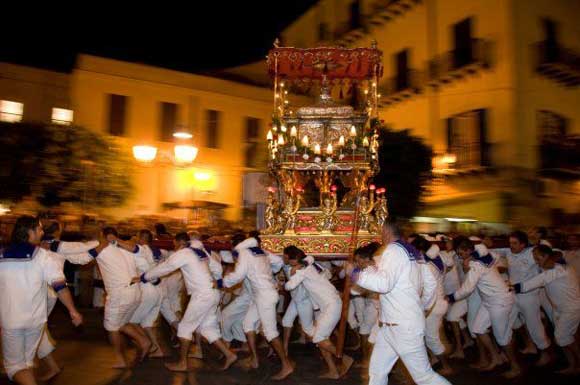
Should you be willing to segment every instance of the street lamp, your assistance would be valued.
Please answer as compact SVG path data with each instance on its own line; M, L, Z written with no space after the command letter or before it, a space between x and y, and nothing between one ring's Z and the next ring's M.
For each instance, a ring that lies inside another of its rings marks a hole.
M169 159L173 162L180 164L185 164L192 163L195 159L198 153L198 148L187 142L193 137L192 133L182 127L180 127L172 134L176 141L176 143L173 149L173 153L160 151L159 153L164 159ZM136 145L132 147L134 157L138 162L151 163L157 158L158 152L157 147L150 145Z
M157 148L153 146L145 145L137 145L133 147L133 155L135 159L139 161L148 163L153 161L156 157L157 153Z
M176 145L174 148L174 155L176 162L181 163L192 163L195 159L199 150L195 146L189 145Z

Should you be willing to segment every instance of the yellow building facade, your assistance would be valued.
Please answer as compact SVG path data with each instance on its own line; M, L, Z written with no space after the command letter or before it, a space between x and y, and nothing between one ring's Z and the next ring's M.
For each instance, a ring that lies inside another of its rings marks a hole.
M384 74L381 85L381 120L394 129L410 129L412 133L425 139L438 155L449 154L455 162L435 166L438 175L420 216L437 218L458 217L488 223L551 224L580 211L580 169L565 155L553 160L554 142L572 144L560 154L572 154L580 149L580 70L577 66L580 49L580 8L576 1L522 0L422 0L378 1L321 0L281 34L283 46L309 47L322 45L367 46L376 41L384 56Z

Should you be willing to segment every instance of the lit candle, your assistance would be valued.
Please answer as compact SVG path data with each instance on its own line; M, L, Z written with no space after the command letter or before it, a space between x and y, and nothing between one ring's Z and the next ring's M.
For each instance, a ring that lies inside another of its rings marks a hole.
M338 142L338 146L342 146L341 147L345 145L345 141L344 136L341 135Z
M272 141L273 139L273 134L271 130L269 130L267 134L267 139L268 141Z
M279 135L278 138L278 145L284 145L285 143L283 136L284 135Z
M281 127L281 131L282 133L286 133L287 129L285 125L282 124Z
M376 189L376 186L373 184L372 183L369 187L370 190L372 191Z
M333 148L331 143L330 143L327 145L326 152L329 156L330 155L333 153Z
M356 137L357 133L356 131L356 127L353 125L352 124L350 131L350 136L352 137Z
M364 147L368 147L369 146L369 142L368 137L364 137L363 141L363 145Z
M320 154L321 152L321 148L319 144L315 144L314 149L314 153L316 154Z
M296 137L297 135L297 131L296 126L292 126L291 129L290 136L292 137Z
M302 145L306 147L309 145L309 140L307 135L305 135L302 139Z

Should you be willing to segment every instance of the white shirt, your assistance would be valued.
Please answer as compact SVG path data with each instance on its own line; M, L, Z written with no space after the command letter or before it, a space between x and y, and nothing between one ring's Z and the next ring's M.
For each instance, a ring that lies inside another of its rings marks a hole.
M519 253L515 254L508 248L492 249L491 251L507 258L509 278L512 284L525 281L532 278L538 274L540 270L533 257L533 247L528 247Z
M263 251L261 253L256 249L254 253L251 248L255 248L259 247L256 238L248 238L239 244L233 249L239 253L235 266L235 270L224 277L223 281L224 287L233 287L244 279L248 279L251 289L252 295L257 296L264 294L273 294L277 295L277 290L273 280L273 274L269 254Z
M439 255L448 269L445 275L443 283L444 293L448 295L453 293L460 287L461 283L459 270L462 269L459 260L455 251L451 250L452 251L441 251Z
M308 299L308 295L304 286L304 285L300 284L292 289L285 289L290 291L291 298L295 300L297 302L301 302ZM288 265L285 265L283 269L284 274L287 282L291 280L291 274L292 266Z
M388 323L394 323L402 325L409 325L423 331L425 324L424 312L420 296L422 288L422 281L420 267L406 249L398 243L390 243L383 251L377 269L366 269L360 274L356 283L366 289L380 294L380 321Z
M576 273L579 282L580 280L580 249L574 249L572 250L567 250L563 251L563 256L568 265L573 267Z
M203 257L199 256L191 248L183 248L170 255L166 260L147 272L144 277L150 281L168 275L177 270L181 270L188 294L193 295L204 293L210 293L215 290L213 287L214 281L211 275L207 261L207 256Z
M106 291L110 294L116 290L130 286L133 278L138 276L138 274L134 254L127 251L113 244L109 244L100 252L96 258Z
M580 289L575 270L573 267L556 263L554 268L545 270L540 274L531 279L521 283L522 292L526 292L541 287L545 287L546 293L550 301L558 312L580 312Z
M466 272L465 279L461 287L454 293L454 299L459 300L467 298L476 288L484 304L491 306L507 306L513 303L514 299L514 295L509 290L507 285L494 265L495 261L491 255L488 255L488 265L480 260L473 259L469 261L469 271Z
M303 285L314 302L323 309L336 303L341 301L338 293L335 287L322 275L318 271L313 265L310 265L295 272L295 273L285 285L285 290L294 290L302 284Z
M64 274L55 259L49 257L48 252L42 248L36 247L30 258L19 260L14 259L6 260L0 260L0 327L7 329L27 329L39 327L47 321L47 286L59 282L65 283Z

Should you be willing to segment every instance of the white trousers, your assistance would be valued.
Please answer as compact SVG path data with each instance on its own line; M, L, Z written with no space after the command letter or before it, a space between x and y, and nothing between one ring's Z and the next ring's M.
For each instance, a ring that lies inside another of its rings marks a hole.
M56 345L48 329L48 322L44 328L39 345L37 353L38 358L42 359L46 357L56 349ZM57 300L56 293L52 296L50 293L51 288L49 288L49 295L47 301L47 314L49 317L56 304Z
M366 297L365 302L364 310L362 314L362 319L359 323L359 334L364 335L370 335L374 326L377 324L379 307L379 304L377 299L370 298Z
M567 346L575 342L575 335L579 325L580 321L580 311L564 312L554 311L554 319L555 327L554 334L557 345L563 347Z
M221 312L222 336L224 340L229 342L235 339L242 342L246 342L246 338L243 327L243 322L252 301L251 294L245 293L238 296L229 303Z
M468 304L466 299L464 299L453 303L449 305L447 313L445 319L450 322L461 322L462 318L468 311Z
M442 355L445 351L445 347L442 342L440 336L440 332L444 316L447 312L448 308L448 304L446 300L438 299L426 318L425 323L425 342L428 349L435 355Z
M130 321L131 323L138 324L145 328L152 328L159 315L162 298L162 293L160 288L150 283L140 283L141 293L141 300Z
M178 326L177 336L184 339L191 340L194 332L199 329L200 333L211 344L221 337L217 312L217 308L220 300L220 294L218 290L213 290L208 292L198 293L191 296L186 310Z
M411 375L415 383L419 385L451 385L448 381L434 371L431 367L425 346L423 332L411 326L399 325L395 326L383 326L378 330L374 347L372 352L369 369L369 385L388 385L388 376L392 368L398 359L401 359Z
M312 339L313 343L319 343L329 338L341 317L342 303L341 299L338 296L335 300L326 304L321 304L320 316L316 320Z
M127 287L114 290L107 294L107 299L105 304L104 319L104 328L108 331L117 331L124 326L129 323L135 311L138 307L140 303L141 293L139 286L135 284Z
M285 328L291 328L293 325L297 317L299 318L302 328L307 335L312 337L314 328L313 326L314 310L311 301L307 298L300 301L297 301L293 298L290 302L283 317L282 322L282 326Z
M105 293L104 289L98 287L94 287L93 290L93 299L92 301L93 307L98 308L103 308L105 305Z
M245 333L252 332L257 332L261 326L264 336L268 342L278 337L279 333L277 328L276 307L278 300L278 296L277 292L270 292L262 294L254 295L253 300L243 321L243 328Z
M544 350L550 346L550 341L548 338L541 319L540 300L540 290L534 290L526 293L517 294L516 297L517 310L523 317L527 329L532 340L538 349Z
M25 329L1 329L2 342L3 363L8 377L12 380L15 374L19 371L32 368L34 363L34 359L44 330L46 325L43 324L35 328Z

